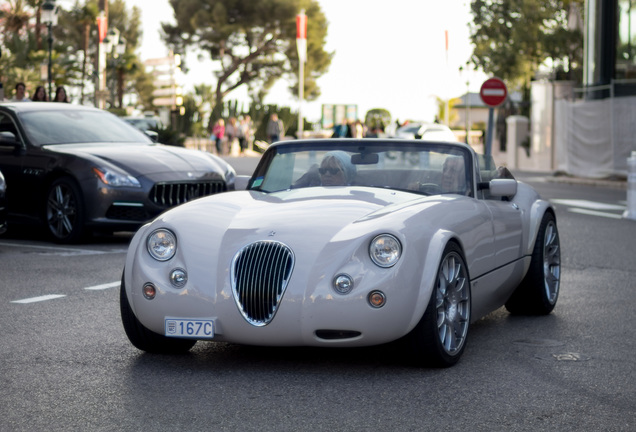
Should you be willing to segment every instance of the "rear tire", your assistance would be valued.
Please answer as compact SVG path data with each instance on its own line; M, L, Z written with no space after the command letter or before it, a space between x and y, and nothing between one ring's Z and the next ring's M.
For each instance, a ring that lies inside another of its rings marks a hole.
M560 260L560 241L555 217L550 211L544 214L538 233L533 251L530 266L526 275L505 305L506 309L512 314L525 315L545 315L550 313L555 307L558 297L560 286L560 275L561 271Z
M122 279L120 293L120 306L122 322L125 331L131 343L138 349L151 353L177 354L188 352L195 344L197 340L171 338L155 333L143 326L138 320L134 314L128 301L123 276Z
M413 358L416 363L436 367L448 367L457 363L462 355L466 345L471 313L471 293L469 276L467 267L459 246L454 243L449 243L445 248L429 303L423 317L407 337Z

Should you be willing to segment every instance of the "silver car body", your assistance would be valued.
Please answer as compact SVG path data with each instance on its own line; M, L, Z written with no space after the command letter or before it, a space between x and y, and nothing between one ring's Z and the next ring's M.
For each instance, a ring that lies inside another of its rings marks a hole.
M542 215L552 207L528 185L509 179L488 179L496 171L483 169L472 149L461 143L433 143L462 152L469 160L470 189L465 193L418 193L405 189L361 185L300 187L272 191L250 190L230 192L200 199L168 211L138 231L130 243L123 279L126 299L139 322L152 332L164 335L167 316L214 321L214 340L256 345L365 346L393 341L409 333L421 319L429 303L445 246L451 241L457 242L464 254L472 289L472 322L503 305L527 272ZM236 261L239 251L256 242L273 242L287 246L293 257L293 269L270 322L257 324L246 317L234 285ZM398 239L402 247L401 259L390 268L379 267L370 260L369 243L379 234L389 234ZM159 262L150 256L147 243L149 234L158 229L169 229L176 237L176 253L169 261ZM330 146L351 151L356 141L360 146L385 145L379 140L333 140L318 143L298 141L274 144L268 152L283 151L285 145ZM345 274L351 277L354 288L345 295L334 290L334 277ZM176 289L168 278L173 269L183 269L187 274L187 284ZM368 294L381 291L387 300L383 307L371 307ZM263 181L258 171L269 163L267 153L250 182L252 190ZM143 296L143 286L150 282L157 288L157 295L151 301ZM490 185L490 192L498 197L488 200L479 186L485 182ZM431 144L416 140L402 144L425 146ZM401 141L392 139L388 145L394 146Z

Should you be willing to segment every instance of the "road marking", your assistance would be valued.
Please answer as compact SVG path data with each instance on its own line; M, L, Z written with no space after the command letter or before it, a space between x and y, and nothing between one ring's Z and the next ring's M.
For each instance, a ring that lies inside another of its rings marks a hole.
M575 213L591 215L617 219L622 219L622 215L591 210L578 208L569 208L568 210Z
M587 209L598 210L609 210L622 211L626 209L626 207L622 205L616 205L584 200L558 199L549 200L556 204L562 204L567 206L576 207Z
M66 256L85 255L95 255L113 253L123 253L127 252L127 249L117 249L104 251L90 250L75 248L68 248L57 246L49 246L15 243L0 241L0 246L17 247L36 249L42 250L41 254L48 254L52 253L56 255Z
M66 297L66 295L62 295L56 294L54 295L47 295L36 297L29 298L20 300L12 301L10 302L13 303L25 304L29 303L45 301L63 297Z
M122 282L117 281L117 282L108 283L84 288L86 290L103 290L111 288L119 287L121 283Z

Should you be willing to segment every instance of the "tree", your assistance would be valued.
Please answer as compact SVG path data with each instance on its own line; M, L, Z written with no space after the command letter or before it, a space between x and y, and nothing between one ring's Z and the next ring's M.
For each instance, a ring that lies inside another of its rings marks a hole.
M261 103L271 86L281 77L288 76L293 84L290 88L291 94L297 94L297 76L298 58L296 46L296 15L304 8L308 17L307 44L307 62L305 66L304 95L307 100L314 100L321 94L316 81L329 67L333 55L324 51L327 22L316 0L170 0L175 15L176 25L162 23L163 39L174 52L184 54L190 48L199 49L208 53L211 59L218 63L220 69L215 72L216 80L214 116L223 105L224 98L234 90L244 85L248 86L248 92L255 103ZM187 63L181 67L187 71Z
M470 61L479 69L504 80L513 86L529 88L529 83L541 65L548 63L556 70L563 71L562 75L569 79L575 78L582 65L583 47L583 37L581 29L569 29L568 24L569 12L576 9L583 10L584 0L472 0L471 7L473 18L470 35L474 48Z
M365 123L369 129L377 129L384 130L386 126L390 124L391 120L391 115L389 111L385 109L380 108L376 108L368 111L365 116Z

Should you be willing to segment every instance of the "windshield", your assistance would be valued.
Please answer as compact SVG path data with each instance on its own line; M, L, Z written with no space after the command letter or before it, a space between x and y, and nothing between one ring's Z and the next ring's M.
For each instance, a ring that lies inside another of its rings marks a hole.
M115 116L107 112L78 110L74 111L65 110L61 111L45 110L39 111L22 113L20 117L31 143L38 146L56 144L110 142L127 143L152 143L151 139L142 132Z
M473 192L471 153L465 147L458 145L436 143L406 144L402 142L388 141L348 144L343 139L336 144L325 141L318 143L307 142L291 145L284 145L273 147L268 150L250 182L249 189L271 192L304 187L359 186L385 188L408 191L428 195L443 193L452 193L472 196Z

